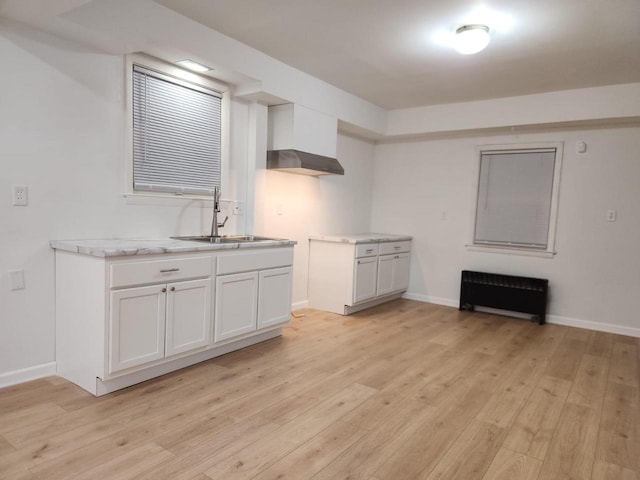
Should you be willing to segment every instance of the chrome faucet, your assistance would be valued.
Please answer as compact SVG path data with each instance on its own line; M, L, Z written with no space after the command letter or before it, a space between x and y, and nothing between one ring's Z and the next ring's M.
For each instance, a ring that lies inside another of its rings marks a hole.
M222 223L218 223L218 214L220 211L220 197L221 193L219 187L215 186L214 189L213 217L212 219L211 234L212 237L219 237L218 229L224 227L228 219L227 215Z

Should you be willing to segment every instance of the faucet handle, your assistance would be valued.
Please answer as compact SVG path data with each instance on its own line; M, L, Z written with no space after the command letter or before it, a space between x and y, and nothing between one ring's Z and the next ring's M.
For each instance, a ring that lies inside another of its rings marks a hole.
M224 227L229 217L227 216L225 216L225 218L223 222L222 223L218 223L218 228L220 228Z

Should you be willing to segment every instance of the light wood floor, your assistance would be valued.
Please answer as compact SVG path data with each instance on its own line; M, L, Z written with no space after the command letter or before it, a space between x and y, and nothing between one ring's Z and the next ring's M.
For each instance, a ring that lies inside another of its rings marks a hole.
M539 326L530 322L404 300L399 300L346 318L311 310L285 330L284 336L97 399L56 376L0 390L0 478L16 480L41 479L231 480L236 479L488 480L551 479L640 480L639 340L635 338L552 325Z

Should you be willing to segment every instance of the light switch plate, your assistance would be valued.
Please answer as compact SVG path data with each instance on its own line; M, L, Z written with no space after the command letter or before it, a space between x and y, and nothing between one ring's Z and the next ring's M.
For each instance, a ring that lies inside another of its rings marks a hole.
M24 270L18 270L14 271L9 271L10 280L11 286L11 290L20 290L25 288Z

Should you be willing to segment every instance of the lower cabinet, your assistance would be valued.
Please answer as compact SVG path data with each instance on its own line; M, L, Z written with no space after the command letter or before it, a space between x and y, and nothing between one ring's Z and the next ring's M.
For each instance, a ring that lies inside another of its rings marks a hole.
M373 240L361 243L351 243L341 240L312 240L310 242L308 295L310 307L345 315L400 297L408 289L410 261L411 240L377 241Z
M115 372L203 347L210 343L211 281L209 278L165 284L112 290L110 304L111 313L109 339L109 373Z
M149 379L280 335L282 326L290 321L293 246L289 244L257 248L223 249L200 253L158 254L106 257L56 250L56 373L95 395L102 395Z
M408 286L409 275L410 257L409 253L401 253L394 255L384 255L378 257L377 295L380 296L402 290L406 290Z
M223 275L219 275L216 280L215 309L215 328L214 341L217 343L262 329L287 324L290 320L292 267L284 267L263 270Z
M291 301L292 267L281 268L265 270L260 272L259 277L258 307L257 316L257 328L260 329L289 323L291 316Z
M354 275L353 300L354 304L376 297L376 280L378 273L378 264L377 257L360 258L356 260Z
M215 341L218 342L257 330L256 329L257 304L259 275L257 271L245 273L219 276L216 281L215 316Z

